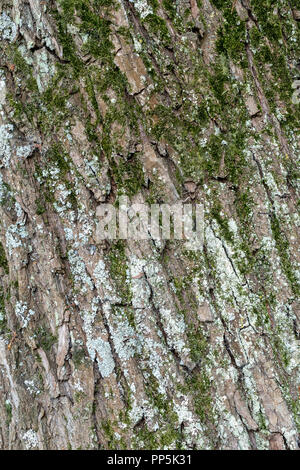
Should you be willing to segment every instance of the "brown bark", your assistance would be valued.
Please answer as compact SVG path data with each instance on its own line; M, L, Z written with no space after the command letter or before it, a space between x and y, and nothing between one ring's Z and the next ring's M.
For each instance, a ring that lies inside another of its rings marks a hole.
M243 0L232 1L92 0L13 1L0 1L0 315L0 449L294 449L298 448L299 385L298 376L299 269L297 168L299 104L292 98L299 75L299 14L296 2ZM187 251L183 241L102 241L97 233L97 208L104 203L115 203L121 194L127 194L133 203L203 202L205 209L205 238L203 250Z

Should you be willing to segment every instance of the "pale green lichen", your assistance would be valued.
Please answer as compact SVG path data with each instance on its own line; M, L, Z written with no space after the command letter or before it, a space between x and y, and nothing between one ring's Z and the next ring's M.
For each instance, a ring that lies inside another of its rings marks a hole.
M0 17L0 34L3 40L8 40L6 41L12 42L14 41L17 35L17 27L16 25L7 14L4 10Z

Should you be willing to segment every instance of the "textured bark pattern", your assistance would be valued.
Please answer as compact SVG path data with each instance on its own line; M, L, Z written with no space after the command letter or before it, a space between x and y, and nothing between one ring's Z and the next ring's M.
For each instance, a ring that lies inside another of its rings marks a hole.
M299 77L299 0L114 0L0 0L0 241L0 447L4 449L181 449L298 449L296 417L299 413L298 365L299 275L297 172L299 109L292 85ZM205 208L205 241L203 251L187 251L182 241L101 241L97 235L97 207L106 202L114 203L120 194L127 194L133 202L201 201Z

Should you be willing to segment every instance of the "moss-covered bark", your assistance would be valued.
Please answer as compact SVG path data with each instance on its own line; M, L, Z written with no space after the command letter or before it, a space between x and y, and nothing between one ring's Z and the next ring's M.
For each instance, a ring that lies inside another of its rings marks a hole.
M0 448L8 449L294 449L298 448L297 419L299 415L298 365L299 315L299 204L298 200L299 106L294 98L299 77L299 31L300 9L298 0L104 0L0 1ZM120 195L127 194L132 202L171 203L188 200L205 204L205 240L203 250L188 252L181 241L100 241L97 236L97 207L105 202L116 203Z

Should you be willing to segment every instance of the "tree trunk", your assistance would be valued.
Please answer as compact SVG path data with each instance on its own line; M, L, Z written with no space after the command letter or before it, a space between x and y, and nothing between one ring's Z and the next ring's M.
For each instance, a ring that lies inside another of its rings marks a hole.
M298 0L61 0L0 0L1 71L0 76L0 448L9 449L296 449L298 445L296 417L299 413L298 362L299 278L297 160L299 113L299 28L300 10ZM183 240L101 240L98 212L105 202L118 206L118 197L126 194L132 203L202 203L205 211L205 233L203 249L189 251Z

